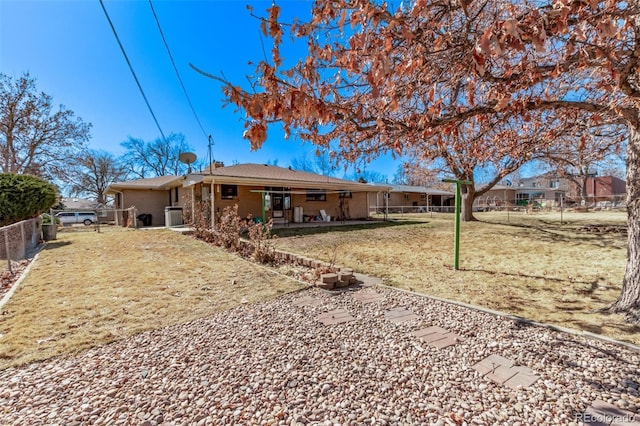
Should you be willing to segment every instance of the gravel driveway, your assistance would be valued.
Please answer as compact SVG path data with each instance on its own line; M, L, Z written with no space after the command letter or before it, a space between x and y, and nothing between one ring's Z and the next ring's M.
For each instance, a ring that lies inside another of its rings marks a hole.
M639 382L640 354L623 347L516 322L388 288L360 289L381 294L383 300L365 304L353 298L353 292L330 294L317 289L306 289L262 304L245 306L188 323L150 332L87 351L0 372L0 425L106 425L129 424L141 425L310 424L405 424L409 425L430 424L578 424L578 416L597 399L637 413L640 408ZM528 388L514 390L483 377L472 367L490 355L501 355L533 370L540 378ZM463 337L464 341L443 349L435 349L413 335L412 331L429 326L440 326ZM316 317L323 312L340 308L347 311L356 319L339 325L322 325ZM419 317L397 324L384 317L385 309L403 306ZM317 306L295 306L296 301L309 296L319 299Z

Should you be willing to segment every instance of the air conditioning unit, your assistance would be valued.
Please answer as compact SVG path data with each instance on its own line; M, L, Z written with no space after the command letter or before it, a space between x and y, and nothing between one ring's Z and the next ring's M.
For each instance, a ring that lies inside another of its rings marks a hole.
M179 226L183 225L182 207L178 206L166 206L165 209L165 227L172 227Z

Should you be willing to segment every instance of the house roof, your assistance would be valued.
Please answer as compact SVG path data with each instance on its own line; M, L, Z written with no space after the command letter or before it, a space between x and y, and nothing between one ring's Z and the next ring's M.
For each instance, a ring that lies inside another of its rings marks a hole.
M101 205L94 200L87 199L66 197L62 197L60 201L64 206L66 210L87 210L104 209L113 208L113 204Z
M385 191L390 190L390 185L370 185L328 176L269 165L248 163L212 169L210 173L190 174L186 178L183 186L189 186L199 182L208 183L233 184L263 186L273 186L345 190L356 192Z
M124 189L155 190L167 190L181 185L184 178L183 176L160 176L162 177L146 178L124 182L120 182L112 184L108 187L106 193L109 194L114 194Z
M497 184L492 187L489 191L496 190L503 190L524 191L546 191L565 192L565 190L557 188L545 187L523 186L513 186L501 185Z
M74 198L62 197L60 201L64 205L66 209L73 210L81 210L83 209L87 210L94 209L99 207L97 201L93 200L78 198Z
M446 195L453 196L454 194L453 192L445 191L427 187L423 186L401 185L391 185L391 192L414 193L422 193L430 195Z

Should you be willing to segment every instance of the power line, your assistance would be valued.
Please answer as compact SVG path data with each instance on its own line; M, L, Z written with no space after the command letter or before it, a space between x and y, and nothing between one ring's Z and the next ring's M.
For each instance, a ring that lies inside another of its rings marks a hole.
M203 127L190 98L187 91L179 72L169 47L163 32L158 18L152 3L152 0L149 0L149 4L160 33L162 39L172 64L177 77L190 107L193 114L205 138L208 138L208 134Z
M99 0L101 6L107 19L120 48L127 63L131 72L149 110L159 131L162 136L166 144L167 140L164 134L155 115L147 98L144 92L137 76L128 57L112 22L104 5L103 0Z

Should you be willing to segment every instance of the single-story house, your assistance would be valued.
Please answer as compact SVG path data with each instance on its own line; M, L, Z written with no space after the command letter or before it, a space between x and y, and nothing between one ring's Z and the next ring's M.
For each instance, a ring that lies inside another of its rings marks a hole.
M499 184L493 187L482 195L477 197L474 203L474 209L479 210L502 206L524 206L535 203L547 206L558 206L565 195L565 191L561 189L553 188L518 186L503 185Z
M227 167L218 167L196 174L189 174L182 185L193 190L193 202L203 201L208 202L213 217L219 216L227 206L238 205L238 214L242 217L252 216L266 221L272 219L276 222L282 223L335 220L365 219L369 217L368 207L370 199L379 193L388 191L390 187L386 185L377 186L275 166L259 164L241 164Z
M435 211L451 211L450 208L454 205L455 193L422 186L402 185L392 185L390 190L387 194L381 193L373 200L375 202L369 206L374 211L378 211L382 212L386 210L390 213L420 212Z
M140 214L151 215L150 225L165 225L165 215L173 224L172 213L167 214L167 209L183 207L193 212L197 204L205 203L205 210L213 221L217 220L227 206L237 205L239 217L251 217L283 223L313 221L364 219L369 217L368 207L372 198L390 190L389 185L372 185L270 165L256 164L241 164L225 167L215 163L197 173L191 173L185 176L169 176L118 183L110 186L108 192L115 195L117 210L135 206Z
M131 207L136 207L139 215L144 214L150 217L149 225L156 226L165 226L165 209L168 207L181 207L184 197L187 192L182 188L183 176L162 176L160 177L139 179L125 182L114 183L108 187L106 194L115 196L115 208L118 212Z

